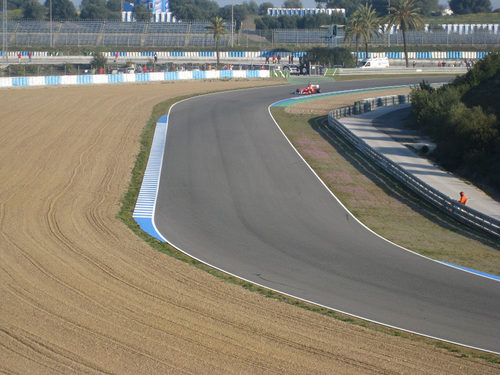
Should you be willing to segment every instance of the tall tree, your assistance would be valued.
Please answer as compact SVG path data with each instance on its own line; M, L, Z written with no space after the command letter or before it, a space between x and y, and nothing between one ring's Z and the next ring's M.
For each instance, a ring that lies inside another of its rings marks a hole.
M243 5L236 5L233 7L229 5L219 9L218 15L224 19L230 24L232 18L234 21L235 30L239 30L243 21L245 20L248 15L248 8Z
M301 1L299 0L285 0L283 4L283 7L286 8L302 8L303 6Z
M211 19L217 15L219 10L219 6L217 2L210 0L169 0L170 7L173 12L176 16L176 18L184 21L191 20L205 21Z
M222 17L216 16L211 20L211 24L205 28L208 30L208 34L211 34L215 40L216 56L217 68L219 65L220 60L219 55L219 45L221 37L227 32L226 25Z
M121 20L121 9L122 3L121 5L121 0L108 0L106 3L107 15L106 19L111 20Z
M274 8L274 5L270 2L264 2L259 6L258 13L260 15L266 15L267 13L267 9L270 8Z
M482 13L491 12L491 4L490 0L450 0L449 5L455 14L461 14Z
M430 16L434 14L440 10L440 6L439 5L438 0L415 0L415 4L419 9L419 13L424 16Z
M81 9L80 14L80 18L87 20L100 20L104 18L107 12L105 0L82 0L80 8Z
M133 12L133 16L136 21L143 21L147 22L151 20L152 16L152 12L143 4L136 4L134 7Z
M414 0L394 0L394 5L389 8L389 13L386 17L384 23L387 23L389 29L393 26L399 26L403 36L403 42L406 66L407 67L409 66L406 36L406 32L410 30L418 30L424 27L424 21L418 12L419 8L414 5Z
M361 40L363 32L363 21L359 10L353 13L349 18L346 25L345 30L344 41L349 41L350 45L354 39L355 42L356 54L356 65L358 64L358 60L359 42Z
M359 18L360 16L362 26L361 31L361 35L365 44L366 57L368 57L368 42L374 39L374 37L381 35L380 30L380 20L377 16L375 9L370 5L366 4L360 6L359 11Z
M328 3L328 0L315 0L316 3L316 7L319 8L326 7Z
M76 9L73 3L69 0L46 0L44 5L48 10L51 2L52 8L52 20L71 20L77 17Z
M259 7L255 0L252 0L248 2L245 1L243 4L247 9L249 14L257 14L258 12Z
M106 3L106 8L111 11L114 12L121 12L121 0L108 0Z
M40 20L44 19L47 10L43 5L38 2L38 0L28 0L25 4L23 10L23 18L34 20Z
M25 8L25 6L28 1L29 0L8 0L7 3L7 8L8 10L12 10L16 9Z

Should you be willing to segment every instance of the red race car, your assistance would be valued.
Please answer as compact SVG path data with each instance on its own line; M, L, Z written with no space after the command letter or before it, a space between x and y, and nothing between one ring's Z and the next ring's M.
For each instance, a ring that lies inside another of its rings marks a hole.
M295 94L302 95L309 95L313 94L320 93L320 85L318 84L308 83L310 84L306 87L301 89L297 89L295 92Z

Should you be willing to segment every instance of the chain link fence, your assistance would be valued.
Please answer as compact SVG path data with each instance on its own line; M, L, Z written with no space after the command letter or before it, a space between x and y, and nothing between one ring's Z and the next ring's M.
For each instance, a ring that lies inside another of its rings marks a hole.
M27 21L17 20L8 22L5 26L1 23L2 44L6 43L12 46L34 47L47 46L61 46L94 47L98 46L119 47L215 47L215 42L207 27L209 22L177 23L151 23L141 22L127 23L112 21ZM231 36L228 29L219 42L220 47L229 45Z
M32 21L12 20L5 25L1 22L2 44L26 47L55 46L64 46L93 47L97 46L120 47L172 47L176 48L195 47L216 47L213 37L207 30L208 22L176 23L152 23L140 22L128 23L113 21ZM328 28L317 29L284 29L245 31L231 35L229 29L219 42L222 47L232 45L243 47L275 48L280 45L306 46L327 46L331 47L346 46L342 28L337 35L332 35ZM413 45L438 45L485 46L500 45L500 35L484 30L477 30L468 34L464 34L435 29L428 31L412 31L406 33L407 43ZM399 30L390 34L386 33L368 43L372 46L403 46L403 36Z

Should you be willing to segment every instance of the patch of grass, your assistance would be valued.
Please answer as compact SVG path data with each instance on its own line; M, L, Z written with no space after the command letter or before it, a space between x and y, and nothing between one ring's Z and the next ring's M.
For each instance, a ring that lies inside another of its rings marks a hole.
M157 121L162 116L167 113L172 105L176 102L202 94L194 94L185 96L173 98L158 104L154 107L151 115L141 134L140 141L140 150L131 174L130 184L121 202L121 207L117 215L133 232L147 243L154 249L191 265L229 283L240 286L249 291L258 293L263 296L285 303L347 323L390 335L397 336L414 341L421 342L456 353L462 357L468 357L479 358L492 363L500 363L500 357L490 354L428 339L424 337L380 325L350 316L339 312L321 307L290 297L222 272L206 265L188 256L166 243L160 241L143 231L132 217L135 204L139 193L147 163ZM296 127L299 133L309 136L310 126L297 126L301 124L308 124L308 120L315 121L319 120L311 120L311 116L292 116L283 118L284 110L280 109L277 113L273 110L283 128L287 129L286 133L290 135L291 128ZM324 169L320 162L317 167Z

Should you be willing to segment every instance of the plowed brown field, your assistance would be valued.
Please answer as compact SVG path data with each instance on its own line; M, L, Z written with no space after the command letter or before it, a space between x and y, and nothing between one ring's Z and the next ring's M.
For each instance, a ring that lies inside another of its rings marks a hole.
M139 136L155 104L168 98L195 92L247 86L255 83L242 82L198 82L116 85L88 87L9 89L0 90L0 336L0 373L17 374L326 374L499 374L500 366L479 359L465 358L424 343L387 335L310 312L247 291L153 250L116 218L120 200L129 182L131 169L139 149Z

